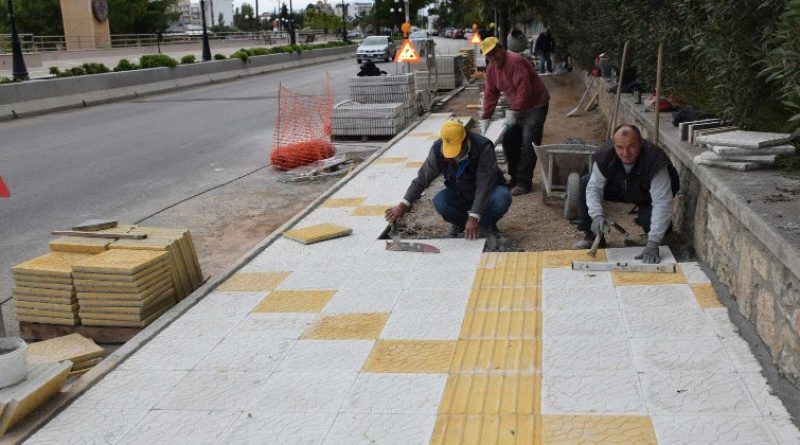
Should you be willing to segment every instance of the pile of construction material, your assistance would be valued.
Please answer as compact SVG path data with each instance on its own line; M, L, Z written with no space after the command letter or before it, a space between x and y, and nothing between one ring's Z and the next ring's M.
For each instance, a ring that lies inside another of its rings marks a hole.
M403 104L399 102L378 104L363 104L351 101L343 101L334 106L332 122L334 135L353 136L367 135L371 136L394 135L405 127L405 118L403 114Z
M23 321L74 326L79 324L78 301L73 283L72 266L92 256L88 254L63 252L52 252L11 267L12 273L15 283L12 293L14 298L16 316L19 321Z
M774 166L778 155L795 153L796 147L790 143L794 136L787 133L773 133L738 130L727 131L701 135L696 138L696 142L711 149L704 152L694 158L695 163L740 171L748 171L767 168Z
M474 46L469 48L465 48L459 49L457 53L461 58L461 72L464 79L470 79L470 77L473 73L476 68L476 51Z
M424 90L451 90L461 86L463 77L462 56L458 55L437 55L435 58L435 70L428 70L428 67L424 65L414 65L414 74L417 89Z
M0 388L0 438L23 418L60 391L68 376L73 364L69 361L60 361L62 362L29 363L26 375L22 380L8 387Z
M332 136L391 136L396 134L411 122L417 114L418 108L418 103L412 74L396 74L398 75L352 77L348 80L350 100L338 103L334 107L332 118ZM376 121L383 118L389 118L390 122L381 123ZM395 114L395 110L399 107L400 120Z
M105 352L103 348L97 345L94 341L79 334L74 333L68 335L34 343L27 345L27 362L32 363L61 362L67 360L73 364L69 375L81 375L87 372L103 359Z

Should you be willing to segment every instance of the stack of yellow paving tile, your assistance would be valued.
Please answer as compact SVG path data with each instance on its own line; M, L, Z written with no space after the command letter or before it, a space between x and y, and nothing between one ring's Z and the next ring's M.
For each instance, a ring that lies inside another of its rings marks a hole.
M127 233L148 235L146 239L120 239L113 242L109 247L113 249L147 250L156 251L166 251L169 255L172 279L174 284L177 300L180 301L202 284L203 280L202 274L192 240L190 232L186 230L142 227L130 227Z
M51 251L93 254L97 254L107 250L112 239L95 238L74 236L63 236L49 242L49 246Z
M163 251L112 249L76 263L73 267L74 282L80 307L79 313L82 324L89 326L112 326L145 327L175 304L175 291L172 280L169 253Z
M15 282L15 287L13 291L17 319L21 321L67 325L76 325L80 323L78 315L78 303L73 285L72 265L93 256L89 254L64 252L52 252L12 267L12 272Z
M72 362L72 367L70 375L79 375L87 372L95 365L101 361L104 355L104 349L96 344L93 340L76 333L35 343L29 344L27 348L27 361L30 363L57 362L68 360Z

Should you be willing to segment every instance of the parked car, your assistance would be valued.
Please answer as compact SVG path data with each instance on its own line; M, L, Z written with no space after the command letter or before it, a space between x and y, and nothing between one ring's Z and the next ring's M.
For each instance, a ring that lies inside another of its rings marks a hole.
M353 38L357 38L361 37L361 33L359 31L355 30L348 30L347 33L347 37L351 39Z
M464 31L461 29L455 29L453 32L453 38L458 39L463 39L464 37Z
M417 31L409 34L409 39L414 47L422 58L427 57L429 49L433 47L435 43L432 37L425 31Z
M397 49L395 43L387 36L367 36L356 49L356 60L359 64L364 60L383 60L387 62L391 61L394 57Z

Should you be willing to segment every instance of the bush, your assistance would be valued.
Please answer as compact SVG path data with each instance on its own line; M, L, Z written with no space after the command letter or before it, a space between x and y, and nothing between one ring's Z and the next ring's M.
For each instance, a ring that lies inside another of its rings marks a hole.
M213 60L225 60L228 58L223 54L217 53L219 54L215 54L213 58L215 59Z
M0 77L0 84L3 84L10 83L14 82L13 79L6 77Z
M196 58L195 56L190 54L191 55L185 55L180 59L180 63L183 64L192 64L196 62Z
M125 59L121 59L118 63L118 64L114 69L115 72L119 72L126 71L136 70L140 68L138 64L132 63L129 60Z
M108 73L110 70L104 64L100 63L83 63L82 67L86 74L93 74Z
M78 66L76 67L72 67L66 70L63 75L68 77L73 76L77 76L86 75L87 73L84 67L82 66Z
M243 48L239 50L238 50L232 54L231 54L230 58L238 58L242 60L242 62L247 62L249 58L249 55L247 51Z
M167 55L163 54L150 54L148 55L144 55L140 57L140 64L141 68L145 68L168 67L173 68L177 66L177 61L171 57Z
M50 74L56 77L60 77L61 73L59 67L55 66L51 66L49 69L49 74Z

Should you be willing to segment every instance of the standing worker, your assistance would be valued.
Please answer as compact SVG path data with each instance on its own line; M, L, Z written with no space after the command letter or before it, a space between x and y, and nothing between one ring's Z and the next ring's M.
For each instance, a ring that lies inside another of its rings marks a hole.
M545 30L539 34L536 40L534 48L534 54L539 56L539 73L553 73L552 56L555 50L555 42L549 30Z
M614 131L613 138L598 148L594 154L594 163L591 173L581 178L578 217L578 229L586 233L585 239L575 245L575 249L588 249L592 244L596 236L603 236L607 231L602 204L603 198L607 201L630 203L639 206L638 214L634 222L648 234L648 241L642 253L635 259L640 259L645 263L660 263L659 247L665 235L671 228L671 219L673 198L679 189L679 175L665 152L660 148L643 139L638 128L628 124L622 124Z
M452 227L450 234L454 238L463 231L466 239L476 239L482 230L485 236L492 236L496 234L496 222L504 216L511 204L511 196L505 185L503 174L497 165L493 142L482 136L465 130L464 126L456 120L447 120L441 130L441 138L433 143L427 158L419 170L417 177L410 184L403 199L397 206L386 210L385 219L392 224L401 219L432 181L440 175L444 175L445 187L432 199L435 209Z
M531 192L533 172L537 159L532 145L541 145L544 125L548 111L550 95L531 62L518 54L506 51L495 37L489 37L481 42L480 49L488 64L485 77L483 107L481 117L481 133L486 134L490 118L494 112L501 92L507 97L510 108L506 113L506 125L510 128L519 127L522 134L522 143L519 149L519 163L515 166L508 165L511 178L511 194L516 196Z

